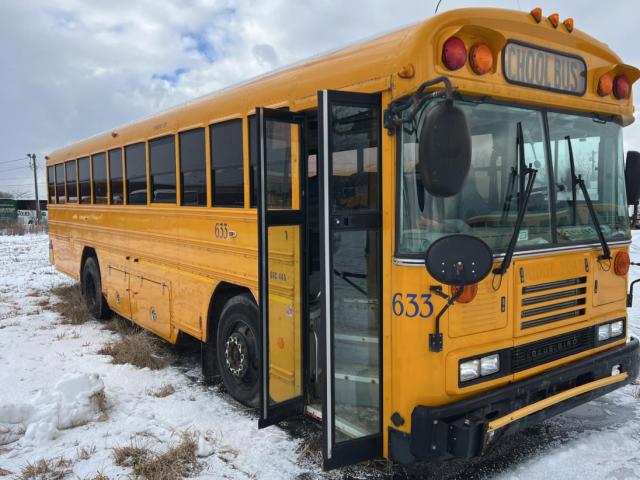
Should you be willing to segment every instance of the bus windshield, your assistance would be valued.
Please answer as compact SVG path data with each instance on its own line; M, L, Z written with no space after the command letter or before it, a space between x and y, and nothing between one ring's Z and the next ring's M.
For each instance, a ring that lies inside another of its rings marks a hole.
M573 172L584 179L607 240L625 240L630 236L626 210L621 126L613 122L606 122L583 116L555 113L548 113L549 137L545 134L544 113L538 110L480 102L456 102L466 114L472 139L472 156L471 167L463 189L459 194L448 198L434 198L423 188L417 166L419 124L435 103L428 104L417 118L418 125L406 124L401 128L400 139L399 220L398 255L422 255L435 239L454 233L464 233L480 237L496 252L504 251L509 243L526 183L526 177L517 153L517 129L519 123L523 131L525 162L538 171L517 242L517 249L551 246L557 243L597 243L597 235L579 187L573 185L567 136L572 143L574 158Z

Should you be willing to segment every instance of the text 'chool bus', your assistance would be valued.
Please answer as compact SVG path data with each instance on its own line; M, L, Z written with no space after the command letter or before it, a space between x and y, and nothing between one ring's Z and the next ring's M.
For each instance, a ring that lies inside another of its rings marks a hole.
M444 13L403 29L238 85L59 150L47 156L51 257L57 269L79 280L92 314L101 319L112 310L173 343L183 334L202 341L204 376L221 377L231 396L259 410L261 428L303 413L322 422L324 467L328 469L382 456L404 464L483 455L497 439L625 385L638 376L638 339L629 338L626 307L630 238L621 129L633 121L632 87L640 71L626 64L603 43L574 28L573 19L498 9L463 9Z

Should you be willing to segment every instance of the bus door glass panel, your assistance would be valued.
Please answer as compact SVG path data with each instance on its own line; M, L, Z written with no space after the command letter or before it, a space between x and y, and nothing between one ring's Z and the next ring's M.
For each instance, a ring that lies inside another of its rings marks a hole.
M302 352L302 315L304 303L302 247L304 227L304 213L301 208L301 194L300 183L302 176L301 149L301 122L289 112L259 108L257 112L259 124L257 140L260 147L259 178L259 206L260 306L262 349L261 408L260 427L265 427L283 419L301 413L303 406Z
M319 95L319 110L321 155L319 163L321 198L321 252L324 282L322 293L324 332L324 385L323 411L325 468L332 468L381 455L380 327L381 256L380 173L380 99L378 95L321 91Z

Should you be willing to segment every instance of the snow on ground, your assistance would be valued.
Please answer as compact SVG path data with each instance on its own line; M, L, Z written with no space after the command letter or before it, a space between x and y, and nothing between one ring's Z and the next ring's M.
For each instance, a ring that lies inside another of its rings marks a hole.
M277 427L257 431L256 415L244 409L215 387L206 387L192 380L183 368L174 366L157 371L110 363L110 357L96 354L101 345L115 338L94 321L79 326L61 325L57 314L40 306L52 287L72 282L48 265L48 241L46 235L29 235L21 237L0 236L0 467L17 474L27 462L62 456L73 461L73 478L91 478L99 471L110 478L126 478L131 471L113 464L113 448L130 444L145 445L161 450L178 442L183 431L197 435L203 469L198 478L254 478L267 479L314 478L322 474L317 466L299 462L297 451L302 440ZM423 465L410 472L411 478L588 479L623 479L640 478L640 399L635 397L640 387L628 386L604 397L513 436L488 457L468 462L451 462L441 467ZM640 300L629 313L632 335L640 335ZM173 385L177 392L165 398L156 398L148 393L167 384ZM105 419L95 399L102 391L106 397L109 416ZM640 261L640 233L635 236L631 251L632 260ZM640 278L640 267L632 267L632 278ZM359 476L367 476L367 470L359 470ZM86 458L80 451L93 452Z
M177 367L154 371L110 363L110 357L95 354L102 344L114 339L115 334L102 329L98 322L89 322L80 326L60 325L58 315L37 305L50 294L51 287L72 282L48 265L48 240L46 235L0 236L0 467L17 474L26 463L61 456L74 461L73 478L92 478L98 471L111 478L127 478L130 470L113 465L113 447L135 444L148 445L160 451L179 442L181 433L186 431L199 435L199 451L204 468L199 478L295 478L305 473L319 473L313 465L299 465L297 451L299 441L277 427L258 431L256 417L220 392L218 388L198 385ZM102 418L93 397L104 388L108 408L108 419ZM177 392L165 398L156 398L148 393L167 384L173 385ZM88 459L77 459L81 449L92 453Z

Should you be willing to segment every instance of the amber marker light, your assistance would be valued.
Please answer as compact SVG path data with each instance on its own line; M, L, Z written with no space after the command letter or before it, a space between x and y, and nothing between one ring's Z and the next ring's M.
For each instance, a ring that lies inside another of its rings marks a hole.
M559 15L558 13L554 13L550 15L549 15L548 19L554 28L557 28L559 24Z
M452 287L452 296L455 296L460 288L463 288L463 292L456 300L456 302L461 303L469 303L474 300L477 294L478 290L478 284L470 284L472 285L467 285L463 287L455 286Z
M415 73L415 67L410 63L405 65L399 70L398 75L401 78L410 78L414 77Z
M608 96L612 92L613 86L613 77L611 73L604 73L600 78L598 82L597 91L598 95L602 97Z
M465 44L460 38L453 36L448 39L444 44L442 54L442 60L447 69L452 70L457 70L461 68L465 65L467 57L467 52Z
M573 32L574 28L574 22L573 18L568 18L563 21L563 24L568 32L570 33Z
M111 134L112 137L115 138L118 136L118 132L116 131L112 131Z
M621 251L616 254L614 261L614 271L616 275L623 276L627 274L629 270L630 266L630 257L626 251Z
M469 56L469 59L472 70L479 75L483 75L489 72L493 67L493 54L489 46L485 43L477 43L472 46Z
M540 23L542 18L542 10L540 7L536 7L530 11L530 14L534 19L537 23Z
M620 74L615 77L613 81L613 92L616 99L624 99L628 96L630 88L630 84L628 79L625 74Z

